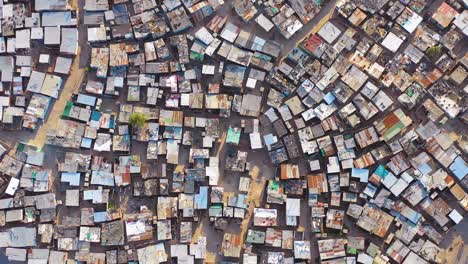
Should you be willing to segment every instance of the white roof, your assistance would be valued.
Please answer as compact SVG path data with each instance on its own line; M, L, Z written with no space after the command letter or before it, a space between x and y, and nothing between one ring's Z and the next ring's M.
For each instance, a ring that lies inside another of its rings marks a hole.
M274 26L274 24L267 18L262 14L260 14L255 20L265 31L269 32Z
M106 31L104 27L97 27L93 28L88 28L88 41L91 42L105 41L106 39Z
M246 264L257 264L257 255L253 255L245 254L243 256L243 263Z
M31 67L21 67L21 71L20 76L23 77L29 77L31 73Z
M18 187L20 180L16 178L11 178L11 179L7 188L5 191L5 193L6 193L13 196L15 193Z
M359 253L357 261L358 261L358 263L368 264L372 264L373 262L373 258L367 254L365 253Z
M457 16L453 23L456 27L457 27L466 35L468 35L468 10L464 10L464 12Z
M382 44L385 47L389 50L393 52L396 52L404 40L400 38L396 35L394 33L390 32L383 41Z
M16 51L16 38L7 38L7 52L10 53L15 53Z
M68 11L64 12L46 12L42 13L42 26L46 27L49 26L70 26L78 24L76 18L72 18L72 13Z
M206 169L206 176L209 177L209 185L216 185L218 184L219 176L219 167L217 166L207 166Z
M309 164L311 171L313 171L320 170L321 166L320 165L320 161L318 160L311 160L310 159Z
M385 187L387 187L387 189L391 189L391 187L393 187L397 181L398 179L392 174L394 173L389 172L387 176L386 176L382 182Z
M183 244L179 244L175 245L171 245L170 247L171 253L171 257L178 257L176 258L184 257L188 255L188 249L187 245Z
M62 53L66 53L75 55L77 54L78 44L78 32L77 28L63 28L61 29L62 35L62 41L60 47L60 52Z
M286 216L300 216L300 199L294 198L287 198L286 203Z
M41 88L41 94L47 95L51 97L56 98L58 97L58 92L61 87L62 79L58 76L57 76L50 74L46 74L43 84Z
M138 222L127 222L126 225L126 230L127 236L129 236L141 234L145 232L146 231L146 227L144 222L140 221L136 221Z
M213 65L203 65L202 68L202 73L208 75L214 75L215 71L215 66Z
M45 73L40 72L36 71L33 71L31 74L30 79L27 86L26 90L29 91L37 93L41 92L40 91L45 78Z
M44 44L47 45L59 45L60 43L60 35L61 37L60 27L45 27L44 32Z
M327 165L327 172L330 173L339 173L340 171L340 169L338 157L334 156L333 157L329 157L329 161Z
M449 216L456 224L460 223L463 219L463 217L455 208L449 215Z
M411 15L405 18L404 22L401 23L402 27L410 33L412 33L418 26L423 19L423 18L416 13L407 8L406 7L406 11L400 16L406 15L408 11Z
M225 26L220 36L224 39L232 43L234 42L237 37L239 33L239 27L238 27L233 24L228 22Z
M212 137L210 136L207 136L203 137L203 148L212 148L214 140L216 140Z
M86 0L85 2L84 9L87 11L105 11L109 9L109 4L107 0Z
M249 134L250 138L251 149L261 149L263 147L261 139L260 133L251 133Z
M35 40L39 40L43 39L43 28L41 27L37 27L39 28L32 28L31 31L31 39Z
M403 264L424 264L429 263L415 253L411 251L404 261L403 260Z
M59 73L65 74L69 74L72 62L72 59L70 58L61 57L57 57L55 67L54 72Z
M206 54L210 56L212 56L221 43L223 41L219 40L221 39L215 38L207 48L206 47L205 54Z
M189 106L190 104L190 94L184 93L182 94L181 95L181 106Z
M269 108L264 114L267 116L270 121L270 122L274 122L275 121L279 118L274 109L275 108Z
M65 0L36 0L34 1L35 5L35 9L36 11L55 10L66 10L68 5L67 2L69 1Z
M16 49L29 49L30 47L30 30L28 29L25 29L21 30L17 30L16 33Z
M256 86L256 84L257 80L252 78L248 78L246 84L247 87L250 88L254 89Z
M343 169L350 169L354 167L353 164L353 159L349 159L341 161L341 165Z
M13 261L26 261L27 251L26 249L10 248L6 248L5 254L8 258L8 260Z
M316 114L313 108L311 108L306 111L302 113L301 114L301 115L305 122L306 121L307 121L317 116L316 115Z
M13 5L11 4L7 4L9 5L2 5L2 10L3 18L12 17L13 15Z
M201 27L195 34L195 37L199 40L203 42L204 44L209 45L214 39L214 38L211 34L205 27Z
M323 38L326 42L330 44L341 34L341 30L338 29L334 24L329 21L319 30L318 35Z
M40 54L39 59L39 63L49 63L50 61L50 55L48 54Z
M31 56L27 56L17 55L16 58L16 66L31 66Z
M404 190L408 187L409 183L404 177L403 175L402 177L398 179L398 180L390 189L390 190L394 195L398 197Z

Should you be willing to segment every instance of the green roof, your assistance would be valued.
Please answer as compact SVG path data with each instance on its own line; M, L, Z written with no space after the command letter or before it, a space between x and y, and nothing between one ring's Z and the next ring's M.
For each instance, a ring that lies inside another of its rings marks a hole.
M64 110L62 114L64 116L68 117L70 115L71 109L73 107L73 103L74 102L68 101Z
M226 143L232 143L237 145L238 144L239 144L241 134L241 130L240 129L236 129L232 127L229 127L227 135Z
M391 139L392 138L396 135L405 127L403 123L401 122L399 122L397 123L391 127L387 129L387 130L384 134L384 139L387 140Z

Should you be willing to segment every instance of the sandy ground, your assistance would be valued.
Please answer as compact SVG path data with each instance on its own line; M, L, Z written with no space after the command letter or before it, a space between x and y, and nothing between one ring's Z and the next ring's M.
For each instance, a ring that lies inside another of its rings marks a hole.
M85 74L85 70L79 67L79 60L75 58L71 68L71 73L66 82L60 94L59 99L55 102L48 118L44 123L37 131L36 136L27 143L34 145L40 148L44 146L46 139L47 132L51 129L55 129L58 121L61 117L66 105L67 101L69 101L74 93L77 93ZM79 56L80 51L79 49L77 57Z
M80 63L79 61L81 50L82 49L78 48L78 52L74 59L73 63L71 67L71 71L60 94L58 100L54 104L47 119L41 127L37 131L34 137L27 142L40 148L43 148L44 144L45 144L47 132L51 129L55 129L58 121L61 117L66 105L67 101L69 101L73 94L78 92L80 85L84 79L85 73L84 68L80 68ZM72 0L70 3L71 7L79 13L78 4L78 0ZM77 14L78 24L80 23L79 18Z
M256 165L252 170L250 174L252 180L250 186L248 194L248 202L249 206L248 208L247 217L243 219L241 226L241 231L242 241L244 241L246 233L251 221L253 214L253 208L261 206L261 200L263 191L265 188L266 181L264 177L261 177L259 169Z
M213 227L208 226L204 226L203 222L200 222L197 227L193 233L192 238L192 243L196 243L199 237L202 236L206 236L206 232L203 230L208 229ZM219 158L222 150L223 150L225 143L226 143L227 133L223 133L219 140L219 145L218 149L216 153L216 157ZM204 263L216 263L216 253L211 252L207 250L205 258Z
M439 256L440 260L440 263L455 264L466 264L468 261L468 247L464 242L462 237L457 235L448 248L440 252Z

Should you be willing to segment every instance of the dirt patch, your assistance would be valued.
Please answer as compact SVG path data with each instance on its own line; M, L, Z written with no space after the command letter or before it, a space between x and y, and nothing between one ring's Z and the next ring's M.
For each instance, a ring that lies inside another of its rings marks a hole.
M461 236L456 236L453 240L451 244L447 249L443 250L439 253L439 257L441 261L441 263L454 264L463 264L467 263L468 253L468 246L465 245L463 240Z

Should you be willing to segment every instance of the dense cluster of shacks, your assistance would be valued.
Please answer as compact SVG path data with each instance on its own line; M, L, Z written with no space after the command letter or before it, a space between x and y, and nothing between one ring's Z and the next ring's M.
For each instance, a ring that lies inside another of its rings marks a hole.
M38 0L34 1L12 1L16 3L9 3L5 1L1 2L0 62L1 83L0 88L0 123L4 129L35 129L47 115L49 107L54 100L58 98L63 83L70 71L73 58L77 53L78 47L78 37L77 20L74 13L68 10L66 1L59 1ZM45 12L51 9L58 10L55 12ZM34 4L35 9L31 9Z
M9 259L33 264L50 263L199 263L206 261L229 263L426 263L441 262L438 248L446 233L463 220L468 209L466 143L467 44L468 24L467 1L383 0L337 0L332 17L288 51L285 44L315 18L328 2L305 0L234 1L212 0L80 0L78 14L67 0L1 1L0 73L0 117L3 128L36 129L45 119L64 86L81 44L90 59L83 83L64 108L55 128L47 132L45 149L21 142L12 149L0 145L0 244ZM271 177L255 168L258 161L276 169ZM145 125L130 124L135 112L145 115ZM48 151L58 152L56 164L46 163ZM203 221L211 223L199 232Z

